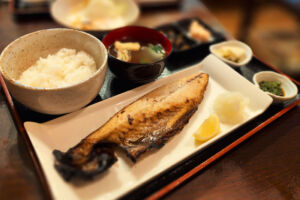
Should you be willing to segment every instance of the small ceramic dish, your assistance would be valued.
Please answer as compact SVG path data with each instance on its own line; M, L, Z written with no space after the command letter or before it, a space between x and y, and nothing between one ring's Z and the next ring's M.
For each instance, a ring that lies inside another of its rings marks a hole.
M156 30L144 27L138 26L128 26L126 27L119 28L110 32L104 37L103 42L107 49L117 41L122 41L123 39L130 38L130 40L145 43L160 44L164 48L165 52L165 56L160 60L151 63L147 63L143 64L137 63L126 62L118 59L109 53L108 54L108 65L111 71L119 78L128 81L132 83L139 84L150 82L154 80L161 74L164 69L165 65L165 61L170 54L172 50L172 46L170 42L163 34Z
M284 93L284 96L279 96L269 92L265 92L273 98L273 103L279 103L292 99L296 97L298 93L298 89L296 85L290 80L285 76L281 74L271 71L263 71L256 73L253 77L253 81L257 87L261 87L259 85L260 82L265 81L276 81L281 83L281 87Z
M251 48L246 44L242 42L235 40L228 40L230 41L226 41L212 45L210 47L210 52L216 56L223 61L233 66L234 67L239 67L245 65L251 61L253 53L252 52ZM238 48L244 51L245 52L240 61L238 62L234 62L221 56L218 52L219 51L225 47L231 47Z
M168 38L172 45L172 53L176 53L189 50L190 49L196 46L197 44L196 42L190 39L182 32L180 30L175 24L171 24L167 25L164 25L157 28L155 29L161 32Z
M0 57L0 64L1 72L8 88L13 97L19 102L29 108L40 113L51 114L59 114L68 113L80 109L92 101L98 94L104 82L107 66L107 52L105 47L101 41L89 34L76 30L61 28L56 29L50 29L34 32L23 36L10 43L3 51ZM53 88L41 88L24 85L16 81L25 70L32 65L41 57L46 58L49 54L53 54L62 48L67 48L85 51L87 53L95 60L97 71L86 79L68 86Z
M168 38L171 42L173 46L173 53L179 53L183 54L187 53L188 54L200 51L204 49L209 47L209 45L220 42L225 40L225 38L223 34L214 30L200 19L193 17L195 18L191 18L183 19L174 23L159 26L156 29L164 33ZM189 35L189 28L191 24L194 21L196 21L201 25L208 31L211 33L211 40L207 41L200 41L193 38Z
M81 30L88 31L93 34L93 32L106 31L112 30L119 27L126 26L135 22L138 17L140 12L137 4L133 0L97 1L88 1L60 0L56 0L51 4L50 11L51 16L60 24L66 27Z

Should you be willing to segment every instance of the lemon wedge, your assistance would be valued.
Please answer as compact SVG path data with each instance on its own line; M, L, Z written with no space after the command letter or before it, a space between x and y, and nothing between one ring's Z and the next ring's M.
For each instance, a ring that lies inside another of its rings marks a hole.
M215 114L211 114L201 125L197 131L194 135L195 140L199 141L201 142L206 141L212 138L220 132L220 121L217 115Z

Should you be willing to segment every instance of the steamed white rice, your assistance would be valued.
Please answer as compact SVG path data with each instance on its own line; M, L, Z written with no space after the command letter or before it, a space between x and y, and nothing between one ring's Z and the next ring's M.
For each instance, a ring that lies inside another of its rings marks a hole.
M83 51L77 51L74 49L61 48L55 55L50 55L46 58L41 58L33 65L23 72L17 82L30 86L41 88L54 88L67 86L86 80L90 76L97 71L95 60L92 57Z

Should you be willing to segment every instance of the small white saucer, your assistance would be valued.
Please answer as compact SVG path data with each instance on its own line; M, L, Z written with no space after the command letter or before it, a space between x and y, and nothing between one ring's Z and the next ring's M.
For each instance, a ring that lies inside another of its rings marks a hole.
M259 83L263 81L277 81L281 83L281 86L284 92L284 96L279 96L269 92L265 92L273 98L273 103L279 103L292 99L296 97L298 93L298 89L296 85L289 79L285 76L281 74L271 71L263 71L256 73L253 77L253 81L257 87L259 87Z
M230 41L226 41L212 45L210 47L210 52L216 56L223 61L235 67L239 67L245 65L250 62L251 59L253 54L251 48L246 44L242 42L235 40L228 40ZM225 58L224 58L215 52L220 48L225 46L239 47L246 51L246 56L241 62L237 63L229 60Z
M95 19L89 19L92 21L99 20L95 25L83 27L85 22L79 23L82 27L78 25L74 24L74 22L70 21L70 17L73 16L72 19L76 21L76 13L80 12L84 8L83 3L83 1L67 0L55 0L50 7L50 13L54 20L58 23L66 27L74 29L92 32L103 31L109 31L119 27L126 26L132 24L136 21L139 16L140 12L139 8L136 2L132 0L115 0L116 4L120 5L121 3L126 11L122 12L119 16L113 17L106 16L98 17L94 16L94 11L89 11L92 12L90 15L95 17ZM107 8L98 7L98 12L100 16L105 12ZM75 15L75 20L74 18Z

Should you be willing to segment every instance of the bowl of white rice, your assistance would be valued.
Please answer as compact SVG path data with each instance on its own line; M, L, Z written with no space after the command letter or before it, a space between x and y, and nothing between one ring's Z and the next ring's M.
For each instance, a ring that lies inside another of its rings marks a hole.
M10 43L3 51L0 57L0 69L7 86L12 96L22 104L31 109L38 112L48 114L62 114L72 112L80 109L92 101L98 94L104 82L107 66L107 52L102 42L92 35L76 30L61 28L37 31L23 36Z

